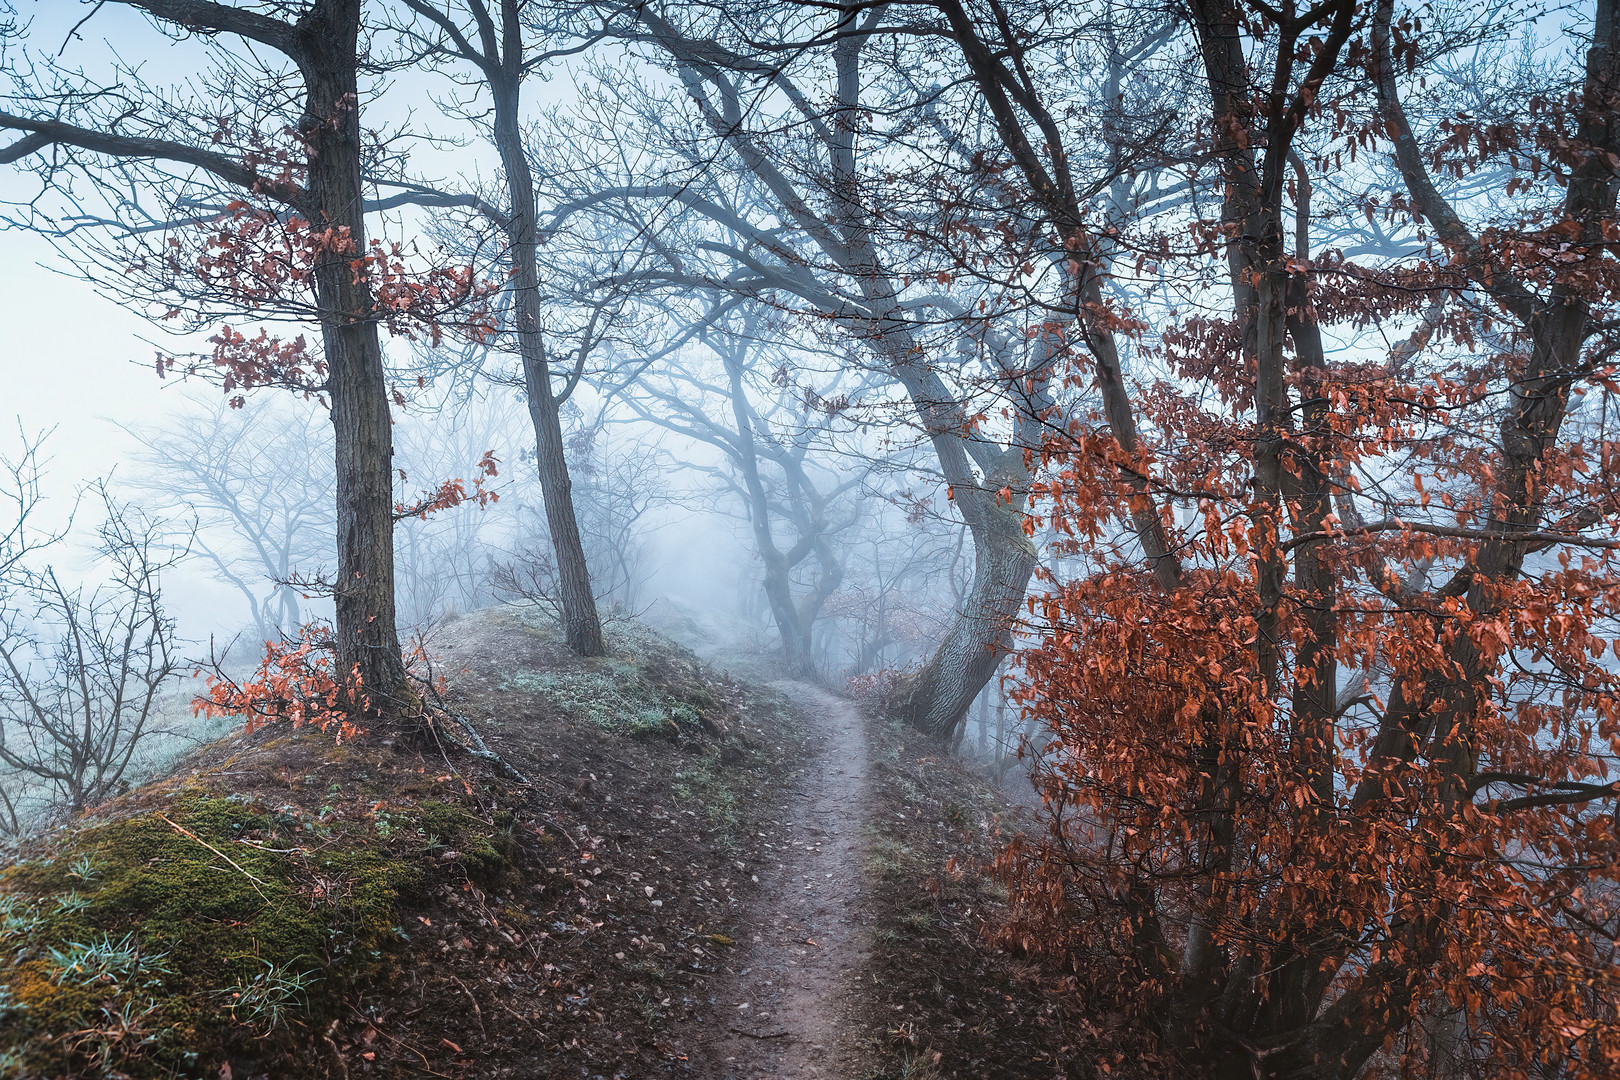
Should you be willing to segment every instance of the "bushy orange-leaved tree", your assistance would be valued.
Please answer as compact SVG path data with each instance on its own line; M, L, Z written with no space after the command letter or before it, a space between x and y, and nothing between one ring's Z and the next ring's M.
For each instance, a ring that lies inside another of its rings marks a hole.
M1021 703L1053 736L1038 773L1048 827L1013 844L1001 859L1019 913L1011 938L1062 958L1096 1000L1119 1003L1148 1052L1114 1072L1146 1071L1155 1055L1170 1075L1297 1078L1403 1075L1597 1078L1620 1075L1620 820L1619 489L1609 411L1616 402L1616 170L1620 162L1620 4L1605 0L1537 90L1492 100L1493 116L1473 116L1429 63L1474 31L1455 20L1431 30L1392 4L1329 0L1307 10L1246 0L1194 0L1162 33L1180 33L1200 115L1189 173L1209 197L1169 229L1090 231L1017 16L975 23L968 8L940 3L1037 210L1067 251L1073 326L1074 379L1099 393L1097 412L1054 423L1032 523L1065 537L1045 594L1033 603ZM1362 256L1310 249L1312 190L1352 193L1338 205L1408 230L1408 240ZM1119 316L1107 282L1129 245L1183 301ZM1147 387L1123 379L1115 337L1131 334L1164 374Z

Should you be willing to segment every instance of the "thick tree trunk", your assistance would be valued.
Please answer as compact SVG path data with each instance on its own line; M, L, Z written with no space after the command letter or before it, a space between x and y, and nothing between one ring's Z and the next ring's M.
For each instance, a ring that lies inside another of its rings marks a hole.
M957 487L953 496L969 526L974 552L974 577L955 620L929 661L909 680L901 714L910 725L942 741L954 742L974 700L994 675L1013 643L1012 628L1037 561L1034 546L1024 531L1022 513L1011 503L998 502L996 490Z
M992 676L1013 642L1013 628L1038 559L1021 508L1029 480L1022 445L997 450L993 458L981 461L983 476L976 475L963 432L968 431L964 407L950 392L938 373L918 362L922 352L902 315L891 312L874 333L873 347L906 390L923 430L927 433L956 506L968 528L974 552L974 577L952 624L931 658L908 680L901 709L902 718L917 729L948 743L954 742L973 701ZM887 303L889 295L873 294L872 299Z
M967 711L1013 646L1013 628L1035 565L1035 545L1024 532L1024 516L1014 500L1022 500L1022 491L1003 501L1000 481L1014 477L993 473L984 485L954 483L953 498L974 542L974 579L939 647L907 683L901 714L912 727L947 742L953 742L967 718ZM938 433L934 445L946 462L963 453L961 447L941 447L941 440L955 437ZM1004 461L1016 460L1016 470L1022 473L1023 452L1015 447L1002 455Z
M314 270L335 440L338 575L335 588L337 662L340 672L356 671L375 708L403 695L405 679L396 624L393 566L392 428L380 340L368 279L351 268L351 260L365 255L357 58L360 0L330 0L311 9L297 24L307 96L300 131L308 146L308 186L316 225L347 230L348 249L328 251Z
M1002 651L1011 644L1011 630L1036 560L1017 508L997 505L995 493L1008 486L1016 503L1025 497L1021 446L1012 449L1018 463L1002 477L978 479L968 457L965 406L922 359L926 349L916 340L908 314L900 310L896 285L879 258L867 208L862 205L856 165L856 130L860 111L860 55L864 36L848 31L834 45L835 105L826 131L832 208L830 225L787 202L786 213L808 229L824 255L857 284L869 313L847 323L851 332L866 340L905 389L940 461L941 470L973 535L975 558L975 579L956 621L932 659L909 681L904 714L912 723L944 739L953 739L973 699L993 673ZM682 82L701 100L709 47L688 41L651 9L637 9L644 24L682 64ZM746 166L779 193L791 186L739 130L736 122L706 108L706 121L718 137L729 142ZM852 5L840 13L840 27L853 30L862 9Z
M581 656L602 656L606 651L574 504L559 412L540 324L537 214L532 175L519 128L519 84L523 49L516 19L508 19L503 31L505 52L500 75L491 77L495 106L494 134L508 186L511 215L505 224L512 269L513 317L531 419L536 438L537 464L548 527L556 559L560 594L558 598L565 637L570 647Z
M768 536L762 542L757 538L761 528L755 524L756 541L765 563L765 572L763 585L782 643L785 667L794 678L813 680L817 677L816 667L811 648L811 635L807 627L801 623L797 609L793 602L788 568L782 554L771 546Z

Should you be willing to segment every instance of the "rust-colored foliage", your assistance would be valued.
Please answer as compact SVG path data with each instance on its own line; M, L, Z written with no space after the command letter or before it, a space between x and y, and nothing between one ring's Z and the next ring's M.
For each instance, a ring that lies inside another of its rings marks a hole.
M313 622L304 624L296 635L265 643L263 657L253 673L239 681L226 674L216 663L206 676L207 692L192 700L193 715L240 717L249 733L266 725L284 723L295 729L310 724L342 741L366 734L361 722L382 710L356 668L341 674L335 668L334 632L325 623ZM430 727L442 718L442 702L448 686L444 675L435 672L433 658L419 635L403 650L402 665L414 691L388 702L387 719Z
M474 468L474 477L470 490L465 479L455 478L443 482L438 489L423 494L411 504L395 503L395 520L414 516L424 520L431 514L472 502L482 509L499 500L499 493L485 488L487 481L497 476L499 461L492 451L486 451Z
M265 643L264 657L252 674L238 682L217 669L207 676L207 693L193 700L193 713L211 717L234 716L244 718L248 732L270 723L286 723L295 728L311 724L342 741L362 733L356 721L370 711L370 704L358 670L340 674L334 671L334 644L331 629L313 622L302 627L297 636Z
M1062 960L1092 999L1117 1005L1164 1053L1168 1073L1262 1078L1382 1075L1600 1078L1620 1075L1620 662L1620 485L1608 416L1616 386L1615 140L1620 136L1620 37L1607 2L1580 94L1529 103L1527 123L1512 133L1459 120L1441 127L1431 156L1416 153L1389 69L1411 51L1388 2L1354 16L1372 26L1349 52L1368 74L1337 100L1216 98L1216 123L1243 133L1221 162L1225 201L1196 255L1224 261L1234 301L1229 319L1202 313L1138 337L1170 374L1133 398L1134 447L1102 411L1059 426L1042 451L1029 528L1058 536L1046 593L1032 602L1020 703L1052 736L1037 772L1048 827L1011 845L999 861L1019 913L1008 940ZM1278 167L1249 147L1288 152L1292 120L1308 114L1354 147L1389 149L1411 193L1411 215L1436 236L1437 257L1361 262L1285 249ZM1437 192L1427 170L1435 163L1519 170L1510 191L1536 199L1473 233ZM1250 73L1220 70L1221 21L1211 14L1204 46L1213 84L1234 86ZM1243 10L1257 35L1296 26L1260 6ZM1385 353L1342 344L1370 326L1399 342ZM1551 160L1564 178L1562 191L1528 181ZM1075 386L1102 383L1090 359L1076 362ZM1326 29L1301 61L1331 63ZM1090 344L1122 328L1092 320Z
M471 265L434 260L418 267L402 244L370 239L362 252L344 227L316 227L299 215L273 211L238 199L216 221L169 236L163 258L139 261L131 270L208 298L212 305L226 303L281 319L318 320L317 275L322 268L339 262L353 282L370 292L370 318L386 327L393 336L438 345L447 331L470 340L486 340L496 327L490 304L502 282L479 276ZM237 408L245 403L244 392L261 387L281 387L313 396L326 393L327 365L319 350L302 333L288 340L261 326L253 336L226 324L208 339L213 351L205 358L189 362L161 353L155 362L158 375L212 373ZM183 308L170 310L170 318L182 318Z
M1620 990L1611 944L1620 902L1613 885L1620 842L1604 801L1617 793L1608 766L1617 752L1617 679L1599 658L1612 646L1589 632L1597 613L1620 600L1615 583L1558 570L1503 591L1500 613L1482 618L1455 599L1424 609L1346 602L1339 613L1341 659L1374 664L1396 678L1436 683L1462 675L1449 655L1463 639L1492 659L1492 672L1462 724L1411 735L1413 753L1394 763L1373 757L1374 724L1340 723L1325 740L1300 729L1296 712L1269 696L1254 662L1256 557L1191 575L1183 591L1166 596L1142 573L1120 567L1052 590L1038 605L1046 638L1022 659L1030 679L1022 703L1046 722L1055 741L1039 776L1050 827L1043 838L1016 843L1003 858L1023 915L1014 937L1025 947L1059 953L1106 998L1156 1017L1168 1000L1217 1024L1228 999L1275 1018L1277 1041L1302 1035L1317 1009L1360 1008L1359 1025L1396 1039L1415 1067L1425 1056L1424 1029L1455 1021L1495 1075L1537 1075L1540 1062L1581 1063L1571 1075L1612 1076L1620 1055L1614 1005ZM1215 984L1187 986L1181 967L1196 932L1222 957ZM1295 686L1313 679L1290 651L1283 674ZM1285 641L1302 639L1299 622L1285 621ZM1375 689L1368 710L1389 707ZM1514 670L1534 656L1541 671Z

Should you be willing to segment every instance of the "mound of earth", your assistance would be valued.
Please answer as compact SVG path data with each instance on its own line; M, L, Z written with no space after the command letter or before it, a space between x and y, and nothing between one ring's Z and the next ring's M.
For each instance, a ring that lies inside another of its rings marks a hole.
M524 785L465 755L364 738L341 744L318 731L267 728L212 743L174 772L24 845L0 876L0 1075L27 1078L104 1077L627 1077L685 1074L702 1058L711 982L737 940L739 916L765 853L761 824L775 814L776 778L796 756L804 731L780 694L730 681L672 642L634 623L616 626L607 659L580 660L542 620L496 611L455 621L430 641L453 708L476 723L490 747L532 782Z
M428 641L450 710L481 732L490 756L367 736L341 743L315 729L264 728L211 743L159 779L30 841L0 872L0 1077L219 1080L391 1077L779 1080L1078 1077L1120 1068L1097 1050L1107 1014L1082 1016L1062 980L995 943L1006 896L982 871L1010 823L1008 795L923 737L861 714L849 700L803 683L739 683L639 622L614 624L608 658L578 659L544 619L497 610L453 621Z
M1081 1002L1063 973L1023 956L1001 933L1007 914L1007 893L987 868L1009 834L1032 825L1030 808L1021 806L971 762L944 752L939 744L899 724L875 720L870 723L864 894L860 905L872 939L867 971L861 985L856 1036L864 1045L871 1064L863 1080L1067 1080L1133 1073L1104 1040L1111 1022L1105 1003Z

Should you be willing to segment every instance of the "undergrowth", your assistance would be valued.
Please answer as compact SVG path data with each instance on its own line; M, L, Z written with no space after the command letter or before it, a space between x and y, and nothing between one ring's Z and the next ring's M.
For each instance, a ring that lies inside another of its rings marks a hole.
M1005 819L1006 797L928 739L898 725L873 722L869 739L873 799L866 834L864 863L872 944L872 982L864 984L865 1041L873 1052L873 1069L864 1080L897 1080L998 1077L1026 1079L1093 1075L1083 1020L1054 1004L1056 976L994 945L989 933L1005 919L1006 890L982 871L1011 824Z
M499 1029L475 1013L473 1028L531 1066L537 1053L678 1060L662 1029L698 1008L692 984L703 973L681 943L721 940L700 928L727 913L700 872L724 889L735 846L750 814L747 793L773 758L764 742L782 739L787 703L737 686L664 637L633 626L615 628L611 657L585 661L566 652L554 630L502 613L475 628L500 656L529 658L466 681L490 736L537 774L536 787L522 789L457 765L447 756L375 735L339 742L315 725L274 724L225 737L176 766L190 777L156 781L0 854L0 1077L4 1080L130 1080L413 1075L422 1062L466 1073L466 1017L436 1009L448 987L455 1000L504 992L529 1026ZM627 1008L641 1019L649 1044L584 1042L578 1036L611 1014L623 1034ZM636 827L649 814L666 823L640 840ZM621 823L619 806L639 817Z
M527 695L550 709L593 724L609 732L636 738L675 737L707 728L712 730L718 717L725 711L722 704L706 685L697 659L660 635L633 624L619 624L606 633L612 656L579 660L572 669L547 671L515 670L505 673L496 688L504 692ZM537 613L519 609L505 616L526 632L548 640L558 636L553 625Z

